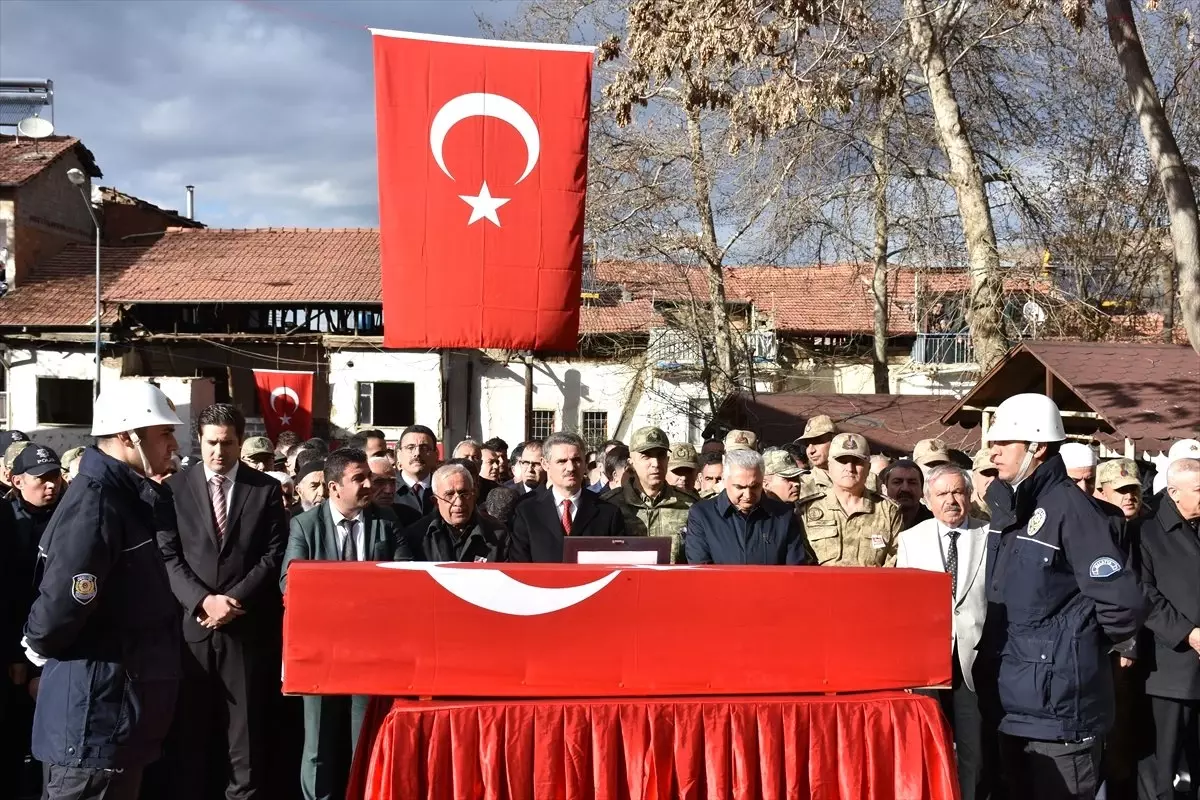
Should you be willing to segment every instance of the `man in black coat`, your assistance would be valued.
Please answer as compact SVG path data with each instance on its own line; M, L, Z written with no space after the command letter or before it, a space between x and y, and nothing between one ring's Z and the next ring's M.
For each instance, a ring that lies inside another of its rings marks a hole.
M620 509L584 489L586 445L580 437L571 433L559 432L550 436L544 443L542 465L550 482L527 501L519 503L514 514L508 556L509 562L563 563L563 543L566 536L589 536L614 537L626 534ZM527 443L525 454L530 451Z
M402 525L408 525L435 510L436 504L431 490L430 481L432 474L438 463L437 440L432 430L422 425L411 425L402 432L396 451L398 475L396 494L392 510Z
M452 462L437 469L432 477L432 490L437 502L437 510L402 531L402 539L408 546L408 553L396 553L396 560L407 560L446 562L503 562L506 553L508 533L502 524L478 512L474 477L465 465Z
M175 502L177 529L159 536L173 594L181 605L182 632L185 641L184 674L176 726L178 737L172 797L206 798L223 793L228 800L249 800L263 795L273 696L278 693L281 646L281 597L277 582L289 530L280 485L274 478L238 462L246 420L232 404L216 404L201 411L196 423L202 462L167 481Z
M1192 787L1189 796L1195 799L1200 778L1200 646L1200 460L1184 458L1173 462L1167 471L1167 489L1154 516L1142 522L1140 542L1143 592L1152 606L1145 627L1154 634L1154 646L1145 691L1149 695L1155 727L1155 759L1143 761L1140 770L1142 784L1154 786L1157 798L1174 798L1174 777L1181 767L1191 775Z

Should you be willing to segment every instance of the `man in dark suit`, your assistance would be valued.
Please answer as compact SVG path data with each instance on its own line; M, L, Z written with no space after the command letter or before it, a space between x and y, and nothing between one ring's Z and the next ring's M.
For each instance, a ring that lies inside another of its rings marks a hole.
M435 510L436 504L430 486L431 475L438 464L437 440L432 430L422 425L411 425L402 432L396 453L399 476L393 509L400 522L405 525L410 524Z
M479 512L476 479L467 464L456 461L442 466L432 475L432 488L437 501L437 510L403 530L403 539L409 551L396 554L402 559L409 555L417 561L504 562L508 533L503 524Z
M526 441L514 449L514 479L502 484L518 492L523 496L534 492L544 486L546 481L546 471L543 458L544 454L543 443L539 441Z
M279 481L238 461L246 424L243 415L231 404L216 404L201 411L196 423L202 462L170 478L178 529L158 534L173 593L182 606L182 626L185 643L184 676L177 714L172 797L208 798L223 793L227 800L247 800L264 796L267 784L265 773L273 693L278 695L282 606L276 581L287 539L287 521Z
M372 505L369 460L363 451L343 447L325 458L325 478L329 498L320 505L292 519L280 583L285 592L288 566L296 560L365 561L412 560L412 556L399 534L399 528L394 514ZM345 796L353 752L361 729L368 698L361 696L304 696L304 746L301 770L301 787L304 800L340 800Z
M580 437L571 433L560 432L551 435L540 449L543 454L542 466L548 476L549 486L538 490L528 501L519 503L514 514L508 557L509 562L561 563L563 559L563 541L566 536L594 536L611 537L624 535L625 529L621 510L584 489L586 445ZM529 453L528 443L524 453Z

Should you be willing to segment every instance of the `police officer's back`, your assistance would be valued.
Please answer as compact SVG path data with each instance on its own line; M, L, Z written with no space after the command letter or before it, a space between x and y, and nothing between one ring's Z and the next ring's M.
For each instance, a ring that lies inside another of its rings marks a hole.
M50 769L44 798L137 798L143 768L158 757L172 718L180 670L179 613L156 542L156 531L172 523L169 504L145 475L164 471L175 449L174 426L182 423L158 388L136 381L121 381L109 386L97 400L92 431L99 441L82 455L78 477L71 483L42 538L43 561L40 590L25 627L24 643L29 660L44 666L34 721L33 754Z
M1114 720L1114 691L1108 653L1115 643L1129 639L1145 618L1145 604L1136 578L1111 535L1109 522L1094 500L1074 487L1056 450L1065 437L1058 407L1045 395L1017 395L1001 404L987 438L1000 479L1014 488L1011 515L993 507L993 529L999 525L999 545L988 586L989 610L981 649L999 701L1002 760L1013 798L1093 798L1097 787L1100 743Z

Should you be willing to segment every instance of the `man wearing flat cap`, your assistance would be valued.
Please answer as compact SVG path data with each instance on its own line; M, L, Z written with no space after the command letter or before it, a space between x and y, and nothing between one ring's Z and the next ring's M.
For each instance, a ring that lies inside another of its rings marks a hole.
M671 563L686 563L684 540L689 510L699 500L695 496L672 486L667 482L670 444L667 435L658 427L644 427L634 431L630 444L630 467L625 473L620 486L601 495L602 499L617 506L621 511L627 536L666 536L672 538Z
M832 485L810 496L802 496L797 506L811 548L815 553L819 564L833 566L894 566L902 520L899 509L893 502L867 488L870 453L865 438L857 434L838 434L832 439L828 452L828 472Z
M837 431L831 418L826 415L817 415L809 419L801 436L794 440L794 444L805 447L806 452L811 468L802 481L801 492L802 497L827 491L833 485L827 470L831 443Z

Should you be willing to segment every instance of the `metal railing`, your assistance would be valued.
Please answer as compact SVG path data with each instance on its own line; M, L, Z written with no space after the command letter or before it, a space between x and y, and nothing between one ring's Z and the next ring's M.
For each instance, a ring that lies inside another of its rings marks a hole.
M651 329L649 348L650 359L659 369L666 369L699 366L702 362L699 341L688 331L672 328ZM756 364L774 364L778 357L778 341L774 331L741 332L742 341L746 356Z
M912 361L921 364L975 364L975 356L970 334L962 331L962 333L918 333L912 349Z

